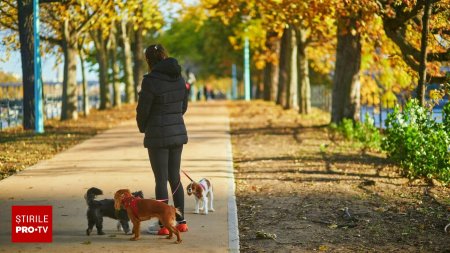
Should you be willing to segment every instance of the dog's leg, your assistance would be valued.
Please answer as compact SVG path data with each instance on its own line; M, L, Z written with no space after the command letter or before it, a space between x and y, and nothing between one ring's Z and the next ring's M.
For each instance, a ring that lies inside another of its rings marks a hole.
M98 210L94 213L96 214L96 222L97 234L100 235L104 235L106 234L102 231L103 225L103 217L102 213Z
M133 218L132 221L133 225L133 229L134 237L130 238L130 240L134 241L139 240L140 234L140 221L137 220Z
M203 211L202 213L206 215L207 213L208 215L208 207L207 202L208 204L208 199L205 195L203 198Z
M95 224L96 224L96 219L95 212L93 210L89 209L87 212L88 226L88 227L86 231L86 235L88 235L88 237L91 233Z
M173 236L173 234L175 234L177 238L177 241L174 243L178 243L177 244L182 242L180 235L180 233L176 227L170 226L168 227L167 227L169 231L169 237L168 235L167 239L171 239Z
M199 202L199 211L202 212L203 212L204 208L203 207L203 198L202 198L198 200Z
M122 219L121 221L120 219L120 223L119 226L121 226L121 227L125 233L126 234L128 234L130 231L129 224L127 220Z
M165 238L167 239L171 239L173 238L174 230L173 232L173 227L171 225L167 225L166 227L169 231L169 235Z
M137 241L140 237L140 223L142 222L138 221L137 223L137 227L135 231L135 237Z
M171 218L165 217L161 222L165 228L166 227L169 231L169 235L165 238L168 239L172 239L174 233L177 237L177 239L176 243L181 243L182 239L181 241L180 233L177 228L172 225L172 224L176 224L175 217L175 215L174 214Z
M195 198L195 208L194 213L197 214L199 213L199 206L200 204L198 199L197 198L196 196Z
M215 211L213 207L213 201L214 197L213 194L212 185L209 192L209 195L210 207L209 211L213 212Z

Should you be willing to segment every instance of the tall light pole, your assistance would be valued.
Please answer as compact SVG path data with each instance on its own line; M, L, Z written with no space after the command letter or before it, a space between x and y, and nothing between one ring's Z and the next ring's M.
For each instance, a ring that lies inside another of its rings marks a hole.
M250 81L250 50L249 46L248 29L248 23L250 20L250 16L248 15L242 15L242 19L245 25L244 44L244 95L245 101L250 101L251 97Z
M244 85L245 101L250 101L250 56L249 41L247 33L247 28L244 40Z
M39 47L40 43L39 32L39 0L33 0L33 24L34 46L34 97L35 105L34 103L35 113L35 133L44 133L43 114L42 91L41 74L41 60Z

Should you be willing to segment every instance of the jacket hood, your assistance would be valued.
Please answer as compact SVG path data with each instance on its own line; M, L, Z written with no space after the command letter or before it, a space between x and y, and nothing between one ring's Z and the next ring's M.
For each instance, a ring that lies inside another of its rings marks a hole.
M181 67L178 63L176 59L174 58L169 57L159 62L153 67L151 71L148 75L151 77L164 80L171 81L176 81L180 79L181 77Z

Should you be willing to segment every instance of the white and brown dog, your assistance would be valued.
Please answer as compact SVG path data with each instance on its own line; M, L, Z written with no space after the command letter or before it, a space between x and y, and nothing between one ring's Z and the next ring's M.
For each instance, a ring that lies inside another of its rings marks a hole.
M215 211L213 207L213 188L209 180L204 178L197 182L199 183L193 181L186 187L188 196L193 195L195 196L195 209L194 213L198 214L200 210L201 212L202 210L202 214L208 214L208 211L214 212ZM210 205L208 209L208 198L209 199L209 203Z

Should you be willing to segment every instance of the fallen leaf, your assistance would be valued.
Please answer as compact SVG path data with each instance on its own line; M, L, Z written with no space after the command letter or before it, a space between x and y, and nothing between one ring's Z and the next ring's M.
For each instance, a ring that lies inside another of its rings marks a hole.
M336 224L332 224L328 226L329 228L334 229L338 228L338 225Z
M327 251L328 250L328 246L324 245L320 245L319 247L319 251Z
M272 239L274 240L278 237L276 236L278 235L269 233L262 231L257 231L256 234L256 238L259 239Z

